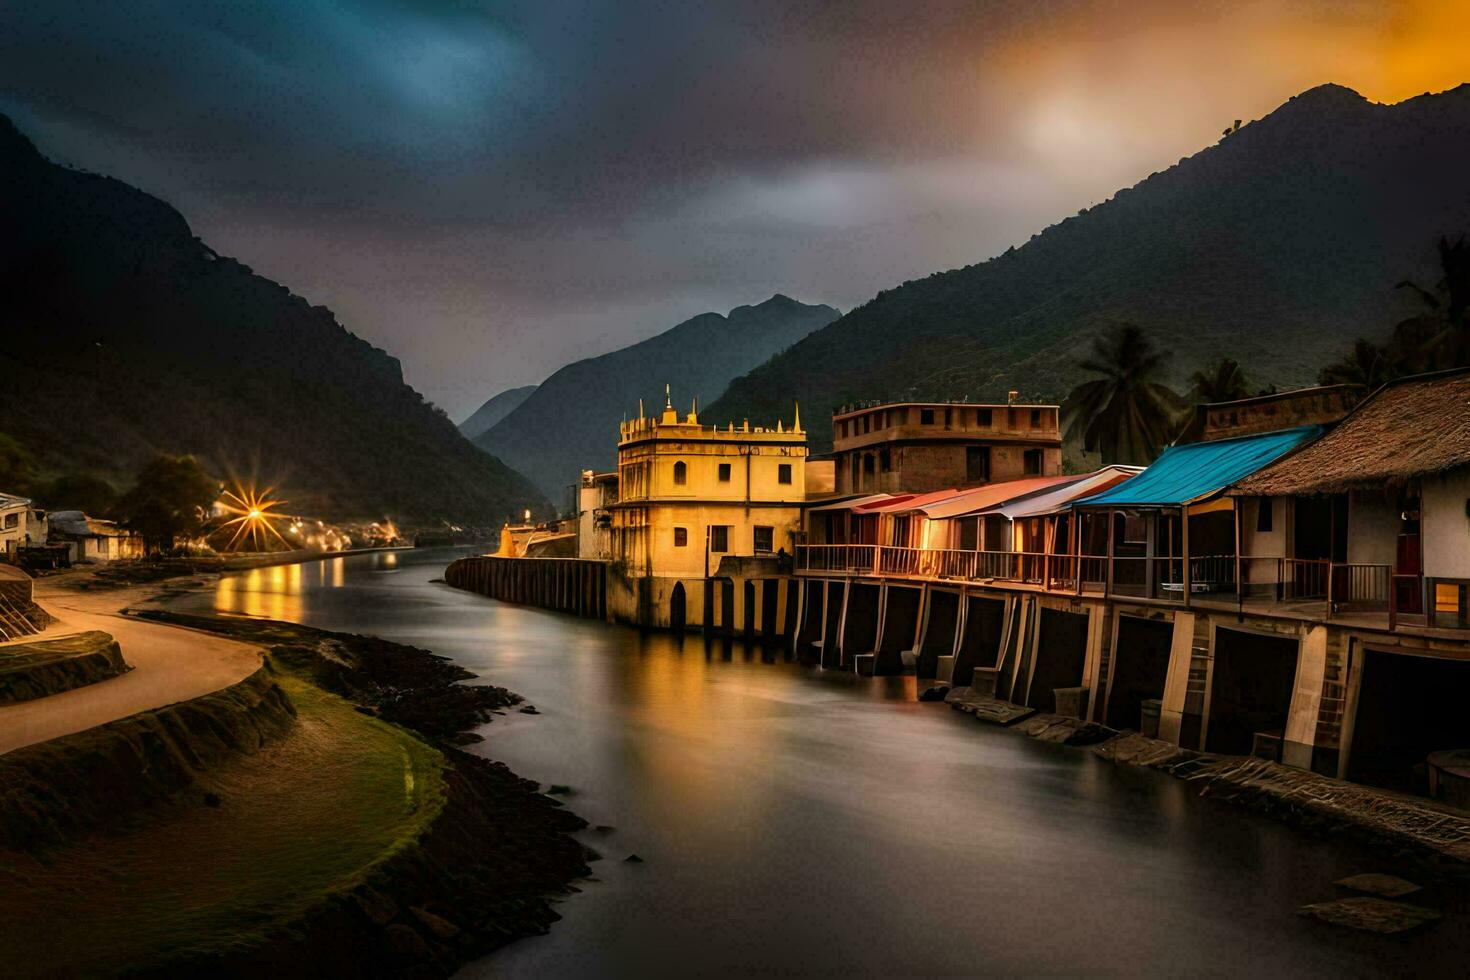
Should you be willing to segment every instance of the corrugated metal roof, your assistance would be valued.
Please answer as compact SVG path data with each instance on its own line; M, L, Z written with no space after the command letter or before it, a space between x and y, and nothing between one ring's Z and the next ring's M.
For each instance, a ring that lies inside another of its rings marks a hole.
M926 504L951 499L965 492L953 488L917 494L908 494L897 496L888 501L865 505L857 509L861 514L882 514L899 513L923 509Z
M1013 520L1055 514L1067 510L1073 503L1104 492L1142 472L1142 467L1111 465L1081 477L1077 482L1039 494L1034 494L990 508L987 512L1001 515Z
M1322 434L1323 426L1311 425L1234 439L1187 444L1169 448L1150 466L1137 476L1106 492L1078 502L1076 506L1178 506L1213 495Z
M969 514L1061 485L1071 484L1083 479L1083 475L1060 475L1047 477L1036 477L995 483L961 492L952 499L938 500L920 507L930 519L944 519Z
M852 509L859 506L871 504L886 500L892 499L892 494L880 493L845 498L840 500L806 508L808 512L836 511Z

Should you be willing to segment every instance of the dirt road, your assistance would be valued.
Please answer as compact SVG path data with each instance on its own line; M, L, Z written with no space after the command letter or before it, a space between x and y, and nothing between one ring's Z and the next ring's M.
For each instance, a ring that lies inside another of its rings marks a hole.
M38 582L35 599L57 620L43 635L50 638L88 630L108 631L120 644L124 658L134 669L123 676L30 702L0 707L0 753L100 725L135 713L202 696L241 681L260 666L262 656L258 647L210 634L120 616L120 610L145 598L154 589L136 588L90 592L72 591Z

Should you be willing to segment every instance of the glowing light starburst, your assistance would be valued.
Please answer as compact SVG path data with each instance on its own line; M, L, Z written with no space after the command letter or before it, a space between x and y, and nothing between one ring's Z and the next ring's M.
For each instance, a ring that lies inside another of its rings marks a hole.
M257 491L253 488L239 486L233 491L224 491L219 503L222 510L234 516L222 525L221 531L234 527L234 531L226 547L233 551L240 542L247 542L253 549L258 550L276 540L288 548L292 547L275 528L273 520L286 520L286 516L274 512L287 501L271 499L272 488Z

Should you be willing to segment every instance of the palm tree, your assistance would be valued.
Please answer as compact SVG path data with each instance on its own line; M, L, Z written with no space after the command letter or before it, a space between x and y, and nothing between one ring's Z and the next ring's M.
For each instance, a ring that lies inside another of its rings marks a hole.
M1091 356L1078 364L1083 370L1103 376L1080 384L1071 392L1063 406L1068 438L1080 435L1086 452L1100 451L1105 463L1145 465L1153 460L1176 435L1182 399L1173 391L1155 379L1170 356L1168 352L1158 351L1137 325L1123 324L1094 339Z
M1453 244L1445 237L1439 238L1438 249L1442 277L1432 291L1408 280L1398 283L1396 288L1408 289L1418 296L1424 308L1420 313L1402 322L1395 328L1394 341L1406 369L1412 371L1423 371L1470 366L1470 246L1462 234Z
M1228 357L1223 357L1203 370L1194 372L1190 379L1191 387L1186 397L1187 403L1181 412L1178 440L1186 442L1197 440L1203 435L1205 417L1196 411L1195 406L1236 400L1249 397L1251 393L1245 376L1238 362Z
M1374 389L1399 374L1390 350L1362 338L1358 338L1346 356L1322 368L1317 379L1322 385L1345 384L1355 384Z
M1247 380L1238 362L1228 357L1223 357L1203 370L1197 371L1190 377L1191 389L1188 396L1191 402L1208 404L1242 399L1251 396Z

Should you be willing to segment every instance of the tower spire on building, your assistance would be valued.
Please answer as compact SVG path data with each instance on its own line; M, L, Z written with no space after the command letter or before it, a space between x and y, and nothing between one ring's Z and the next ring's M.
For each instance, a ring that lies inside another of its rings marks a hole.
M799 401L794 401L795 411L794 421L792 431L795 432L802 432L801 428L799 406Z

